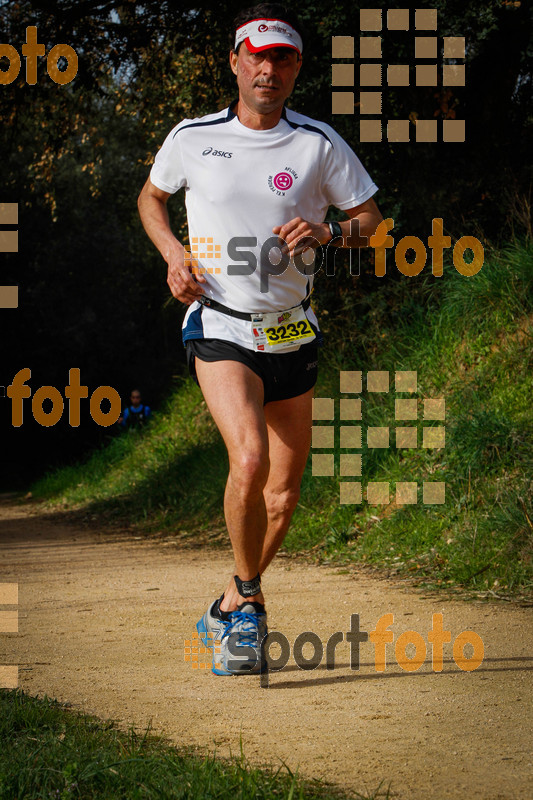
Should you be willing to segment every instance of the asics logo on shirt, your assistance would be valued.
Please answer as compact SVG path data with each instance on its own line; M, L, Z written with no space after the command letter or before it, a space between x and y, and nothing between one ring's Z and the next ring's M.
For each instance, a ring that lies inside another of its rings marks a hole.
M213 147L209 147L204 149L202 153L203 156L211 155L214 156L218 156L228 158L232 158L232 153L218 150L211 148Z

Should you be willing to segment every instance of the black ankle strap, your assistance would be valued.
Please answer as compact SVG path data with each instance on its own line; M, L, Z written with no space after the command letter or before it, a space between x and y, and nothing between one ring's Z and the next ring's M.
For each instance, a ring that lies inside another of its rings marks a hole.
M256 595L261 592L261 583L260 572L251 580L242 581L237 574L234 578L239 594L243 597L248 597Z

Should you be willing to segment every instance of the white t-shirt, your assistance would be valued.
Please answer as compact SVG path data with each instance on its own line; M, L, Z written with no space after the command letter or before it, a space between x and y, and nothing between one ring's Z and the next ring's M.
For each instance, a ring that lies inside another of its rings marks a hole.
M269 130L254 130L243 125L230 108L192 120L185 119L171 130L158 153L150 173L151 183L170 194L184 187L190 244L207 281L202 287L207 296L236 310L247 312L281 311L296 306L309 294L313 282L313 265L298 269L292 260L285 269L274 266L280 258L272 228L299 216L311 222L323 222L330 204L342 210L362 204L376 192L377 188L353 151L331 126L285 108L277 125ZM249 322L233 318L195 302L188 308L183 327L183 339L214 337L236 342L246 347L253 347ZM306 314L314 326L319 326L310 307ZM243 237L247 241L237 242L234 237Z

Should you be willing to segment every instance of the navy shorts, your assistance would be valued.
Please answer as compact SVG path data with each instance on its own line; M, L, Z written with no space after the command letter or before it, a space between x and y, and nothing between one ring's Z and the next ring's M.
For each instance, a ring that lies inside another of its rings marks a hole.
M228 341L210 338L188 340L186 344L187 362L191 376L198 383L194 363L196 357L203 361L211 362L223 360L232 360L245 364L262 379L264 386L264 404L272 401L285 400L305 393L316 384L318 369L318 349L315 342L303 345L298 350L287 353L271 353L257 352Z

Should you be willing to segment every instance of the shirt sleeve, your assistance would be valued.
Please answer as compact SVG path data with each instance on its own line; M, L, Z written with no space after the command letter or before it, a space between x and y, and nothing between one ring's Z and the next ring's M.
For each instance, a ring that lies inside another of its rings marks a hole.
M184 124L190 122L190 120L184 120L173 128L167 136L156 156L150 174L150 180L157 187L166 192L173 194L181 188L188 188L188 183L182 153L179 131Z
M378 188L373 181L355 153L340 135L331 127L327 125L327 132L332 144L328 149L322 177L323 182L322 187L326 197L330 204L342 210L349 209L362 204L377 192Z

